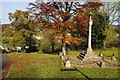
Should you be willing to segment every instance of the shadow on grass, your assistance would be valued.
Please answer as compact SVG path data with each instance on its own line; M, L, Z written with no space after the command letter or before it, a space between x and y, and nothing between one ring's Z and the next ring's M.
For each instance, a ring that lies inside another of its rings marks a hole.
M90 78L82 72L75 67L74 68L70 69L72 68L62 69L60 70L63 71L77 71L85 77L86 79L91 80L93 79Z
M75 69L67 68L69 69L61 69L61 71L78 71Z

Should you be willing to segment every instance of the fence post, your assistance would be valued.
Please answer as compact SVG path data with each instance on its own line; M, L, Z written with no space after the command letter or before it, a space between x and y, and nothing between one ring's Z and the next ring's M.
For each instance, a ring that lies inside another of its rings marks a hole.
M115 60L114 61L116 60L115 54L114 56L114 52L111 58L111 60Z

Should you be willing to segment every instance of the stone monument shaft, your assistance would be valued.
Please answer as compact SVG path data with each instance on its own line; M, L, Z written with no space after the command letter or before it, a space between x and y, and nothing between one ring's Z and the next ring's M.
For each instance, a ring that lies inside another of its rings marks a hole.
M87 51L88 55L90 53L92 53L91 40L91 30L93 29L91 29L93 22L92 17L92 13L90 13L90 17L89 24L89 32L88 43L88 47Z

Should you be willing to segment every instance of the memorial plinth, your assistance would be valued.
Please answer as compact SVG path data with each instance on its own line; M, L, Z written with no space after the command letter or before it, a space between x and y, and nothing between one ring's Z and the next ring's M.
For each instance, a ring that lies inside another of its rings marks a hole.
M92 27L93 22L92 17L92 13L90 11L90 15L89 26L89 30L88 43L87 55L86 56L84 59L85 60L94 60L97 59L95 60L99 59L99 55L98 57L95 53L94 55L91 45L91 39Z

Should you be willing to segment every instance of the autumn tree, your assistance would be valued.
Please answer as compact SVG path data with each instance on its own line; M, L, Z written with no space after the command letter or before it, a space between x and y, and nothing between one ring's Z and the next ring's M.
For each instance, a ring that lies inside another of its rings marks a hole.
M30 3L30 6L29 11L32 15L32 18L36 24L37 22L42 23L44 24L44 29L46 30L50 29L51 31L52 33L53 31L54 36L53 38L54 42L61 42L62 44L62 51L65 55L66 53L66 43L74 43L78 45L80 44L80 40L82 36L78 34L79 35L71 35L72 32L81 32L81 33L88 29L87 26L88 28L89 13L89 9L92 8L95 12L101 5L102 7L102 4L98 2L93 2L83 3L85 4L78 2L49 2L45 3L41 2L37 2L33 3Z

